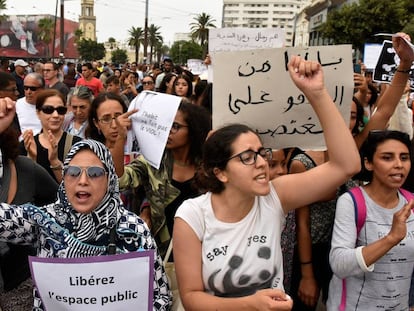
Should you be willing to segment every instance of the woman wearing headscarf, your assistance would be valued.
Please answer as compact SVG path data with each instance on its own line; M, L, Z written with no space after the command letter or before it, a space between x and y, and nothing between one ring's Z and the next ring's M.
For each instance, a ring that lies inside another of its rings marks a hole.
M109 244L116 244L115 253L125 253L151 249L156 250L156 258L154 262L153 301L153 310L169 310L170 296L167 280L157 248L156 244L148 228L141 218L125 209L119 195L118 179L113 164L112 157L109 150L101 143L91 140L84 140L73 145L66 158L63 165L63 178L58 190L56 203L41 207L37 207L30 204L15 206L4 203L0 204L0 239L13 243L30 244L38 243L37 256L67 258L97 256L111 254ZM43 310L42 303L35 289L34 307Z

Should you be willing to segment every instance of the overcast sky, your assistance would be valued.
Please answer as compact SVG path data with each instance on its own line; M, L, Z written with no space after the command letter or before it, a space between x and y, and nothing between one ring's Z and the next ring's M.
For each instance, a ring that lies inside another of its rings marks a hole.
M190 28L189 24L194 21L194 17L198 14L203 13L207 13L215 19L215 26L221 27L222 10L223 0L148 0L149 4L148 9L148 25L153 24L161 27L160 32L164 39L164 44L171 45L173 42L174 33L189 32ZM144 28L145 14L145 0L95 0L95 14L97 22L97 32L98 42L105 42L109 37L113 37L118 40L125 40L128 36L128 31L132 26ZM56 5L58 6L57 11L60 17L60 0L6 0L8 10L2 13L9 15L34 14L50 14L55 15ZM80 4L81 0L64 0L64 12L65 18L77 21L80 14Z

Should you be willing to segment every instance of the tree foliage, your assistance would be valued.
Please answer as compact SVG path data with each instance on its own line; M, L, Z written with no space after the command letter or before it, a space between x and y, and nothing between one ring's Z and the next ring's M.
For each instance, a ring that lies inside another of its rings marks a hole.
M203 50L201 46L197 43L193 41L177 41L179 42L174 42L170 50L170 55L175 63L181 64L185 64L186 63L188 59L201 59L203 55Z
M140 27L136 27L132 26L128 31L129 36L128 43L129 46L134 47L135 51L135 62L139 63L138 62L139 54L140 47L144 40L144 32L142 28Z
M7 10L7 1L5 0L0 0L0 23L7 20L7 15L1 14L1 11L6 10Z
M55 22L50 18L43 18L38 21L39 34L38 32L39 39L46 45L46 57L48 58L50 57L50 53L49 44L50 44L52 40L53 30L54 32Z
M111 62L117 64L123 64L127 63L128 59L127 51L122 49L117 48L117 49L111 52Z
M403 30L414 16L414 1L410 0L360 0L359 3L346 4L337 10L333 10L328 13L327 21L318 28L324 38L330 39L335 44L352 44L354 48L361 49L366 42L381 42L383 38L372 37L374 34L382 32L395 33Z
M151 24L148 29L148 39L150 47L150 60L149 58L150 63L152 63L153 55L157 48L158 47L162 46L163 41L163 37L161 35L159 31L160 29L160 27L153 24Z
M191 29L191 35L192 39L199 42L203 50L203 54L205 55L207 53L208 49L208 42L209 28L217 28L214 24L215 20L210 15L205 13L201 13L194 17L195 22L190 23Z
M103 43L98 43L95 41L90 40L92 39L81 39L78 44L77 46L79 54L81 59L85 61L90 61L102 59L105 55L106 51Z

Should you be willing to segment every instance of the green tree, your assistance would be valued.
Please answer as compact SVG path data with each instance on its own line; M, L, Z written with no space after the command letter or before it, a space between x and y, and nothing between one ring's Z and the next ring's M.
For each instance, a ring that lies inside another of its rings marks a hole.
M105 55L106 50L103 43L98 43L95 41L90 40L92 39L81 39L78 44L78 51L81 59L85 61L89 61L98 60L102 59Z
M209 28L217 28L214 24L215 20L210 15L205 13L202 13L194 17L195 22L190 23L191 29L191 35L192 39L199 42L203 50L203 56L205 56L208 50L208 42Z
M140 47L144 40L144 32L141 27L134 27L132 26L128 31L129 36L128 43L129 46L134 47L135 51L135 62L139 63L138 62L139 54Z
M159 32L160 28L159 26L154 26L156 25L152 24L148 27L148 39L150 47L150 58L149 60L151 64L153 57L153 53L159 43L163 44L163 38Z
M127 51L122 49L117 48L117 49L111 52L111 62L117 64L123 64L127 62L128 60L128 58Z
M318 28L324 38L334 44L352 44L354 48L361 50L366 42L379 42L384 39L373 37L374 34L381 32L394 33L403 30L414 16L414 2L411 0L396 0L392 1L384 0L360 0L359 3L346 4L339 9L330 11L326 22Z
M174 61L176 63L184 65L188 59L201 59L203 55L203 50L201 46L197 43L193 41L177 41L179 42L174 42L170 50L170 55Z
M0 0L0 12L4 10L7 10L7 5L6 0ZM1 22L7 20L7 15L1 14L0 17L0 25L1 23Z
M83 31L79 28L77 29L76 29L74 33L75 39L75 43L78 44L81 40L83 35Z
M49 46L52 40L52 36L54 31L55 24L53 20L50 18L43 18L38 21L39 34L38 32L38 35L39 39L46 45L46 58L50 58L50 51ZM52 49L54 48L52 45Z

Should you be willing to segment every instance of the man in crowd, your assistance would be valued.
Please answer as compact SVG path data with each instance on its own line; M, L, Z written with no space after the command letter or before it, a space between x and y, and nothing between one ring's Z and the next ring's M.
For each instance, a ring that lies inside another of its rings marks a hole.
M17 89L18 87L19 94L18 98L21 98L25 96L24 87L24 80L26 72L26 68L27 68L29 64L23 60L19 59L14 62L14 70L12 74L16 81Z
M166 73L168 73L172 72L174 66L172 60L168 58L165 58L163 61L163 72L157 75L155 85L156 90L158 91L162 81Z
M67 94L69 93L69 89L68 88L64 83L59 80L58 75L59 69L59 65L53 62L46 62L44 65L43 72L43 76L45 80L47 87L50 88L58 90L65 97L63 98L67 98Z
M38 134L42 129L40 121L37 116L36 109L36 102L37 96L40 91L44 89L45 85L44 79L40 74L36 73L30 73L25 77L24 82L24 91L25 97L18 99L16 103L16 112L22 133L30 128L33 132L33 136L34 135Z
M104 90L103 84L102 83L98 78L94 77L93 71L94 73L93 67L91 63L84 63L82 66L82 77L77 80L76 82L76 86L84 85L91 89L95 97L98 96L99 93Z

